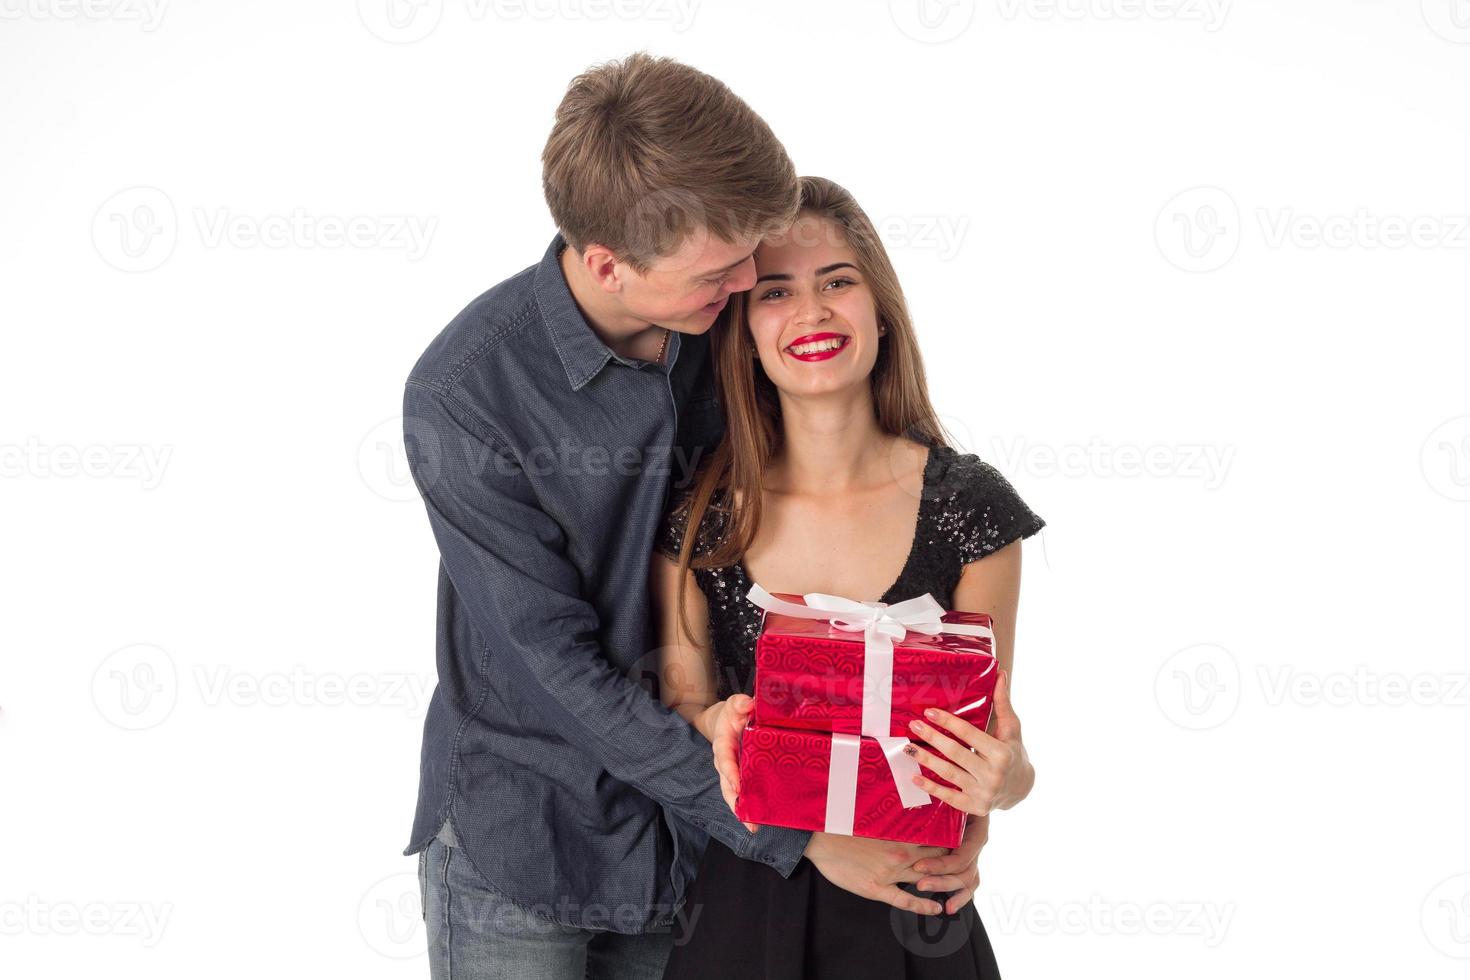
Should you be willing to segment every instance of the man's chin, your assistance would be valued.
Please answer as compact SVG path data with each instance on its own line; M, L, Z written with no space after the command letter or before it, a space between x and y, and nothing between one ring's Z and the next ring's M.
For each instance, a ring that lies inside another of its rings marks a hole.
M699 311L676 322L667 320L666 324L671 329L684 334L697 335L706 333L719 320L719 313L710 314Z

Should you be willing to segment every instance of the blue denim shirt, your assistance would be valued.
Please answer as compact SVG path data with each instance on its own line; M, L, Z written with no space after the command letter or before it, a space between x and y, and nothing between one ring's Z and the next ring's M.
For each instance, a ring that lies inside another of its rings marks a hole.
M438 680L425 720L417 810L407 855L423 850L445 822L490 889L561 924L629 934L670 925L710 834L741 855L790 875L811 835L768 826L752 836L732 815L722 798L708 742L678 715L660 705L653 685L658 657L649 608L648 568L671 482L685 480L723 432L705 336L671 334L664 365L617 356L598 338L580 314L561 272L559 235L539 262L474 299L429 345L406 380L403 411L406 449L440 554L436 643Z

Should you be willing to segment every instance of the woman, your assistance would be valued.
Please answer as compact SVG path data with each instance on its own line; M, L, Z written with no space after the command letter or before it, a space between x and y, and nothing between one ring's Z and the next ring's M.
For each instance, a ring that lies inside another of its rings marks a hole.
M1020 541L1043 526L997 470L948 446L927 395L919 353L896 276L872 224L847 192L828 180L802 180L802 211L794 228L758 247L756 287L733 298L729 322L713 333L713 355L728 422L726 436L689 491L677 496L660 532L652 575L662 651L662 698L714 742L728 742L749 716L755 642L763 614L745 596L755 581L772 592L817 592L891 603L929 592L944 607L991 614L1000 667L1010 670L1020 571ZM687 901L701 914L675 948L664 977L864 978L997 978L989 941L972 903L954 900L942 915L924 918L850 893L827 881L806 858L788 879L711 841ZM944 714L915 734L936 751L918 750L917 761L958 788L921 780L924 789L968 811L981 828L990 809L1010 807L1028 793L1034 777L1016 728L1002 741ZM1007 672L996 696L997 715L1009 707ZM738 791L736 772L721 771L728 800Z

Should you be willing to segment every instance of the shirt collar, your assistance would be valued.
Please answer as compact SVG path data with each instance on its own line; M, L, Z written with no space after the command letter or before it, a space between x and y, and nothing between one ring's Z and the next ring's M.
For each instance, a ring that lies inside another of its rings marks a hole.
M592 330L578 308L567 284L558 258L566 243L559 232L553 239L536 270L534 288L538 305L553 346L562 364L572 390L577 391L595 377L610 360L635 368L658 366L626 359L614 353ZM669 345L662 370L669 370L676 361L679 349L680 335L675 331L669 338Z

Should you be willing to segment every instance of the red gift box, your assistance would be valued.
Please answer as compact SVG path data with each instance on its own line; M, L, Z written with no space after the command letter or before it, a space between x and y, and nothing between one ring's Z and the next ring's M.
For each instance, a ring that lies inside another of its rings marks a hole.
M861 837L951 848L960 846L967 815L939 800L905 810L881 746L874 738L751 725L742 734L740 749L741 790L735 812L739 819L753 823L816 831L828 830L829 804L843 805L843 801L828 799L834 741L840 739L858 743L859 756L851 799L852 835ZM947 786L951 785L926 768L919 767L925 776Z
M856 734L862 733L865 658L863 633L838 629L825 619L806 619L769 610L756 646L753 724ZM923 710L934 706L952 712L983 730L988 724L998 669L991 637L950 633L927 634L910 630L901 640L894 640L888 735L910 738L909 721L922 718ZM941 618L941 623L990 629L993 621L985 614L948 611ZM801 595L771 593L776 598L805 606Z

